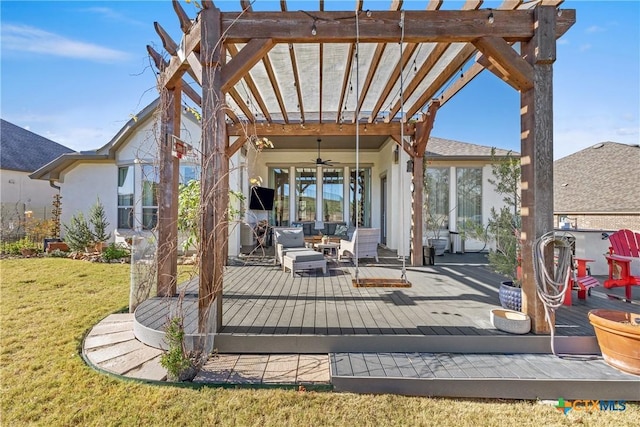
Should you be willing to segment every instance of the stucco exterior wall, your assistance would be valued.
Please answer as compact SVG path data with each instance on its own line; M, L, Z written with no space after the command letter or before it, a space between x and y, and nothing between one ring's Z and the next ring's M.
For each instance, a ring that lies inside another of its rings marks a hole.
M106 231L112 234L110 241L113 241L113 232L117 223L117 168L115 164L95 163L76 163L75 167L66 171L64 175L64 182L61 186L62 205L61 224L69 224L72 216L81 211L87 218L91 207L97 202L98 196L104 207L109 225ZM64 237L65 231L62 225L61 233Z
M57 190L51 187L48 181L36 180L29 179L29 172L24 172L8 170L2 170L0 182L0 201L2 204L2 211L3 221L13 216L16 212L24 216L24 211L32 211L32 218L45 219L49 219L51 215L53 196L57 194Z

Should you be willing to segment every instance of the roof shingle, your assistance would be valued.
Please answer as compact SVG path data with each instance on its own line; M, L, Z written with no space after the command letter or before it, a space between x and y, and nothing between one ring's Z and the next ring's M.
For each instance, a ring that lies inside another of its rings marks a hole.
M554 161L554 211L560 213L634 213L640 213L640 198L639 194L640 174L640 146L623 144L614 142L602 142L560 159Z
M71 153L73 150L4 120L0 119L0 169L30 172L34 171L65 153Z

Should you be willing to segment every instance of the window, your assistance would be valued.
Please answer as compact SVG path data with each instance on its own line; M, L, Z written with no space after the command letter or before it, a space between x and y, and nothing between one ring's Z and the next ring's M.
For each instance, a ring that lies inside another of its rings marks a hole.
M156 227L158 210L158 195L159 177L157 168L152 165L142 165L142 223L143 229L152 229Z
M295 194L297 202L297 221L311 221L315 220L316 206L316 194L317 190L316 177L316 168L296 168L296 194Z
M444 229L448 229L449 215L450 210L449 195L450 184L449 175L449 168L427 168L425 176L426 205L427 203L429 217L434 219L434 222L438 224Z
M351 170L350 182L350 204L351 224L360 226L361 227L371 227L371 197L370 192L371 172L370 168L365 168L358 171L354 170Z
M324 221L343 221L343 204L344 182L344 168L323 168L323 184L322 188L323 194L323 209Z
M201 172L200 171L200 166L193 164L180 164L179 169L179 180L180 184L187 184L193 180L199 181Z
M117 191L118 197L118 221L117 228L130 229L134 226L133 225L134 186L134 170L133 165L118 167L118 187Z
M457 202L458 206L457 213L457 222L460 228L464 229L467 222L471 222L478 225L482 225L482 169L478 168L457 168Z
M289 211L289 168L274 168L270 170L271 180L275 189L275 200L273 213L274 217L272 224L279 226L287 226L290 224Z

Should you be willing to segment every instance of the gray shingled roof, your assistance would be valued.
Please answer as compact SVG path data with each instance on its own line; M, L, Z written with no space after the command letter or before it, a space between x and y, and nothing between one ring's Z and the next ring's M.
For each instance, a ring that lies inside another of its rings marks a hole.
M492 147L479 145L464 142L434 137L430 137L427 146L425 154L426 157L436 158L465 157L471 158L490 157L491 153ZM503 156L510 152L507 150L496 148L495 156ZM518 157L520 153L512 152L514 156Z
M554 212L559 213L620 213L624 212L633 213L640 213L640 146L609 142L603 142L557 160L554 163Z
M73 150L4 120L0 119L0 169L30 172L34 171L65 153L71 153Z

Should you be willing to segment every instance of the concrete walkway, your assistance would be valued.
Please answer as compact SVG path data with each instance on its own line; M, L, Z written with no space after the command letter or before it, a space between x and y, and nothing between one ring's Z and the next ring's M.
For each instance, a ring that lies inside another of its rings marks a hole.
M211 384L292 385L305 386L314 385L330 385L329 355L267 354L234 355L220 354L211 357L194 379L194 383ZM112 314L94 326L85 339L83 345L83 356L88 363L101 371L143 381L166 381L166 371L160 364L160 357L163 351L143 344L134 337L133 330L133 314Z

